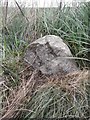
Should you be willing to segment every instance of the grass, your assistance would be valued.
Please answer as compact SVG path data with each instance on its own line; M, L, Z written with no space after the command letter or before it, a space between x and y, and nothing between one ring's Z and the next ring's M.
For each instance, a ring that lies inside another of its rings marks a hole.
M90 2L82 4L78 7L74 8L72 7L68 7L64 6L62 9L58 8L40 8L32 9L21 7L16 1L16 8L7 8L9 7L3 8L3 20L2 35L1 39L3 40L4 50L5 56L2 64L3 74L5 81L3 84L2 91L3 99L2 104L3 106L0 112L3 118L8 118L12 116L18 117L22 117L23 120L28 120L31 118L35 118L40 117L49 118L74 117L86 117L90 116L89 112L90 106L90 92L89 94L90 88L89 64L90 44L90 19L89 11L90 7ZM27 45L38 38L48 34L53 34L61 37L64 41L69 47L77 63L79 68L83 69L87 68L87 70L83 70L78 72L67 74L69 75L58 77L60 76L52 76L48 78L37 71L34 71L34 69L23 61L23 56L25 52Z
M76 57L85 57L87 58L88 49L90 49L86 47L89 46L90 42L89 38L88 29L89 20L88 15L89 4L83 4L85 5L81 6L78 8L73 9L73 8L66 7L61 10L59 10L57 9L55 13L52 11L54 10L52 10L48 12L48 10L44 11L44 16L39 16L40 21L39 26L42 29L39 29L39 32L43 34L41 35L50 34L54 34L59 36L67 43L71 50L75 58ZM83 62L82 64L84 65ZM79 62L80 64L80 61Z
M38 73L39 72L35 71L29 77L28 82L25 78L23 83L21 80L21 84L18 90L14 96L15 90L14 88L12 95L10 94L7 100L8 100L8 109L6 113L3 117L4 118L10 118L11 116L16 118L20 118L20 117L24 120L28 120L31 118L52 118L71 117L88 117L89 115L89 108L88 101L89 103L88 94L87 90L88 92L87 85L89 88L88 79L88 71L84 71L76 72L72 74L69 74L63 77L62 79L57 76L58 77L52 78L48 78L48 81L44 83L46 84L41 85L37 83L38 81L40 84L41 80L39 82L38 80ZM12 98L12 102L10 105L10 101ZM43 82L44 78L42 81ZM74 78L74 82L73 80Z
M24 42L30 43L32 41L40 37L48 34L52 34L60 36L69 47L74 57L79 58L85 58L89 59L89 57L88 52L90 51L89 48L90 41L89 30L89 14L88 12L90 8L89 9L89 5L90 3L87 3L78 7L74 8L75 9L68 7L63 7L62 9L56 8L44 8L46 9L40 8L42 9L37 8L33 10L33 8L29 11L28 7L27 9L23 8L20 8L19 4L17 2L18 8L17 15L16 12L10 14L9 21L3 31L7 33L7 34L4 40L5 42L5 46L7 45L11 48L8 48L12 50L17 48L14 46L17 46L17 41L21 43ZM79 67L88 67L88 62L81 59L82 60L78 59L80 60L76 60ZM14 16L12 15L15 14Z

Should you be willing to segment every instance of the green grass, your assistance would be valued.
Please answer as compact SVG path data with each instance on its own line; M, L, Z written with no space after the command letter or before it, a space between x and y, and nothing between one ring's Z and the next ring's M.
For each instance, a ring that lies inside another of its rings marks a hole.
M39 26L37 30L38 31L39 29L39 33L42 33L42 35L51 34L57 35L61 37L64 41L65 42L67 43L71 50L75 58L76 57L81 57L88 58L88 51L90 51L88 47L89 47L90 43L90 37L88 33L89 33L89 14L88 12L90 8L89 9L90 4L89 6L90 3L88 3L83 5L78 8L70 8L65 7L61 10L57 9L57 10L53 12L53 10L45 10L42 17L40 13L39 14L39 20L38 22ZM82 66L83 64L85 68L85 66L83 62L84 61L78 61L80 64L79 63L79 67L81 63Z
M40 37L48 34L60 36L69 47L74 57L72 58L76 60L78 67L83 68L83 69L88 67L89 70L90 39L90 15L89 11L90 7L90 2L78 6L80 7L77 8L73 8L64 6L62 9L56 8L39 8L33 9L25 8L21 8L17 2L16 4L16 8L10 8L6 9L7 16L3 15L3 19L2 36L0 37L3 41L5 57L4 57L2 66L3 70L3 74L6 80L5 84L4 84L2 92L4 96L5 105L3 107L9 106L11 102L15 99L14 103L17 107L18 111L18 117L23 117L23 120L29 120L29 118L38 117L53 117L51 118L58 117L63 117L68 116L68 117L72 116L79 117L87 117L88 115L90 105L89 104L90 100L89 91L90 83L87 82L85 77L85 73L83 73L84 77L79 76L80 81L83 77L83 85L81 80L79 86L72 83L73 90L75 86L77 88L73 92L66 89L68 82L65 85L63 89L63 85L58 86L57 84L45 84L45 86L39 86L40 88L39 89L35 89L34 94L31 96L28 95L32 91L31 89L33 85L28 87L26 86L27 90L24 99L21 93L17 96L18 95L18 91L20 90L25 92L23 88L24 88L27 83L32 77L31 73L30 72L31 69L26 69L27 67L28 66L23 63L23 56L26 48L28 44ZM19 103L15 103L15 102L20 99ZM6 21L4 21L4 16L5 18L6 17ZM76 78L76 82L78 80L77 76ZM39 76L36 78L39 79ZM74 78L73 76L72 81ZM66 80L69 81L70 79Z
M66 6L61 9L57 8L40 8L33 9L33 8L29 10L29 8L25 9L26 8L20 8L19 4L17 2L18 6L18 10L16 10L14 11L12 7L12 9L14 12L11 12L9 19L9 21L3 29L4 33L4 38L5 47L6 49L6 45L9 50L17 49L17 42L22 45L22 41L25 42L29 43L34 40L42 36L49 34L53 34L61 37L64 41L69 47L74 57L78 58L79 57L89 59L89 55L88 55L90 43L90 37L89 32L90 32L89 28L90 24L89 22L90 20L89 15L90 3L85 3L85 4L75 8L67 7ZM77 63L79 67L83 68L84 67L88 67L88 62L83 59L76 60ZM19 48L20 50L20 45ZM17 13L15 12L17 11ZM5 34L6 32L6 36ZM9 45L9 49L8 47ZM22 50L22 47L21 48Z
M28 101L27 109L31 110L31 112L29 111L25 117L29 120L29 118L55 118L59 117L57 118L66 117L83 117L87 116L89 111L88 110L88 101L86 95L85 96L86 92L85 91L81 92L83 90L82 88L80 92L79 90L79 86L78 89L77 87L74 93L73 92L74 88L73 91L70 87L70 92L68 88L65 89L62 84L60 87L58 83L58 85L56 85L52 83L53 84L47 84L41 88L35 93L30 101L29 103Z

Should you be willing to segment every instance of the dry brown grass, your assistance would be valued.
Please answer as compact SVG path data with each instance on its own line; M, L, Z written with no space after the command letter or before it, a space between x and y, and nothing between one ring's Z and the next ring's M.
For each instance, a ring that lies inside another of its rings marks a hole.
M85 84L89 82L90 78L89 71L90 73L90 71L86 70L70 73L64 76L57 76L59 75L48 77L41 74L36 70L31 73L31 75L29 74L28 73L29 77L28 75L28 80L24 79L26 78L25 75L25 71L27 71L28 67L25 67L27 68L20 72L20 73L22 77L21 80L22 80L20 86L17 90L15 89L13 89L12 93L11 91L11 95L7 96L7 98L9 102L10 103L5 105L3 109L5 110L3 115L2 119L5 118L10 118L16 116L18 116L21 111L30 111L30 109L25 109L25 104L29 104L28 103L32 97L35 92L38 91L45 89L47 89L47 87L55 86L55 87L65 90L65 91L73 96L75 93L79 93L81 96L85 95L86 89ZM10 96L14 93L15 93L12 99L11 98Z

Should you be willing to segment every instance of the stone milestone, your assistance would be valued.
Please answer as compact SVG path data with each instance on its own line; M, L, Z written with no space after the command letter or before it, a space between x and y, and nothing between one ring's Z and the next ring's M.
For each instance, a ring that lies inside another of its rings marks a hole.
M60 37L53 35L47 35L43 37L38 39L30 44L28 46L25 54L24 59L28 64L32 65L34 69L38 69L39 70L44 74L48 75L60 73L60 72L63 73L67 74L68 73L75 71L79 70L78 69L77 67L74 59L72 59L73 57L69 48L63 41Z

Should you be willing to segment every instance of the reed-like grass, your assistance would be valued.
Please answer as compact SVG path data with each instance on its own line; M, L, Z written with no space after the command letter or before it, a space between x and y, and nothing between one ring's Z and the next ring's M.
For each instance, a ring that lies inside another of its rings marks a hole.
M40 14L40 10L39 13L39 21L37 31L39 30L39 33L42 33L42 36L48 34L52 34L60 36L64 41L65 42L67 43L73 54L73 56L78 58L79 57L89 58L88 53L90 51L89 48L90 43L89 26L89 13L88 13L90 5L89 5L90 3L86 3L78 7L73 8L69 7L63 7L62 9L58 9L54 10L55 9L48 10L50 9L43 10L43 15ZM82 60L77 62L80 63L85 66ZM81 65L79 64L78 64L79 66Z
M6 51L11 49L11 51L18 49L16 48L23 49L21 46L23 46L22 43L29 43L34 40L35 40L40 37L49 34L53 34L61 37L64 41L69 47L74 57L78 58L78 57L90 59L88 54L90 50L89 51L90 42L90 38L89 31L90 33L89 26L90 26L89 23L89 12L88 12L90 8L89 2L84 4L82 4L77 7L68 7L64 6L62 9L58 8L21 8L17 2L16 3L16 8L8 8L7 10L9 11L8 9L12 9L13 12L10 13L6 12L8 15L6 15L7 20L3 23L6 23L3 28L3 33L4 39L3 39ZM78 60L76 60L79 67L88 67L88 62L84 59ZM17 55L17 50L16 53Z

